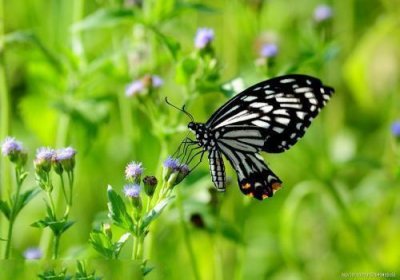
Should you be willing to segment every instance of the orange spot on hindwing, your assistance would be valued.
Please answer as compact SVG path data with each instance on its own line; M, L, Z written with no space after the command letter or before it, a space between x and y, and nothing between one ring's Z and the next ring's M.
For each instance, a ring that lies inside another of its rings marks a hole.
M246 183L242 185L242 189L244 189L245 190L250 188L251 186L251 184L250 183Z

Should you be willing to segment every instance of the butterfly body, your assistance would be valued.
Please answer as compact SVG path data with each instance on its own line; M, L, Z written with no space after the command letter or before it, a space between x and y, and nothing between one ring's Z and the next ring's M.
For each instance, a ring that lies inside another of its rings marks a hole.
M240 189L245 194L260 200L270 197L281 187L281 181L268 167L259 153L262 151L272 153L280 153L290 148L303 136L307 128L329 99L333 92L332 88L323 85L319 79L304 75L286 75L258 83L235 96L214 113L206 123L189 122L188 128L196 135L196 144L203 148L203 153L208 152L211 176L216 188L221 191L225 190L226 177L222 154L226 157L236 171Z

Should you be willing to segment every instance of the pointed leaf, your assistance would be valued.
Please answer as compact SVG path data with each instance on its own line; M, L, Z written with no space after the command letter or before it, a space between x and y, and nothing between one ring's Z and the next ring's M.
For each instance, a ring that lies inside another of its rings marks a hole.
M11 210L9 205L6 201L0 200L0 211L5 215L8 220L10 219Z
M73 31L78 31L94 29L96 28L113 27L136 19L134 13L132 9L123 9L107 8L105 9L100 9L91 14L86 17L81 21L73 25Z
M143 219L143 221L141 225L141 230L143 231L153 220L159 216L162 211L169 203L174 197L173 196L165 199L158 203L153 209L149 211Z
M119 227L120 227L129 231L133 231L134 227L134 224L132 219L128 213L125 205L124 202L120 196L113 190L111 186L109 186L107 191L108 201L109 216L113 221L113 223Z
M16 210L16 215L28 204L30 200L32 200L39 192L40 194L40 188L33 188L19 195L18 199L17 200Z

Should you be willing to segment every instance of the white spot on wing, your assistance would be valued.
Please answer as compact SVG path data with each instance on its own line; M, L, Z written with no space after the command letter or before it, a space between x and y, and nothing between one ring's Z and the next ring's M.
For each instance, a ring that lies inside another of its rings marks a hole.
M301 111L297 111L299 112L296 112L297 117L303 120L307 114L308 113Z
M288 79L283 79L279 81L282 83L290 83L295 81L295 79L287 78Z
M300 88L296 88L294 91L297 93L302 93L310 91L311 91L313 90L309 87L302 87Z
M281 117L277 117L276 116L275 121L284 125L288 125L290 121L290 119Z
M261 110L265 113L269 113L273 108L274 107L269 105L267 106L261 107L260 110Z
M279 110L275 110L274 113L274 114L279 115L286 115L288 116L289 114L286 109L277 109Z
M242 101L250 102L257 99L259 97L255 96L247 96L241 100L244 100Z
M274 126L272 129L276 132L280 134L281 133L284 131L284 128L278 127L279 126Z
M270 106L269 105L268 103L256 102L255 103L251 103L249 106L253 108L258 108L266 106Z
M298 104L292 103L293 104L287 103L283 103L282 102L281 107L292 108L298 109L302 109L302 104Z
M250 129L252 130L233 130L228 132L223 135L223 137L231 137L235 138L246 137L259 137L261 136L260 132L254 129Z
M253 124L257 126L265 128L269 128L270 126L270 124L264 121L260 120L256 120L252 121Z

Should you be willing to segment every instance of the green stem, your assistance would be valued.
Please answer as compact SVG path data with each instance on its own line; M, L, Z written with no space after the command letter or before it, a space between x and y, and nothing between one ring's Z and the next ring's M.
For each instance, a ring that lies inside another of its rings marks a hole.
M197 264L195 256L192 245L191 243L189 230L186 224L184 217L184 213L183 204L181 196L180 190L176 191L177 196L176 201L179 213L179 217L182 229L185 244L189 257L193 271L194 277L197 280L201 279L198 271Z
M53 250L53 252L52 259L56 259L58 258L59 250L59 245L61 236L59 235L54 235Z
M4 57L4 50L5 52L4 43L4 1L0 0L0 136L1 140L6 138L10 132L10 127L9 122L10 118L9 96L7 84L6 79L6 75ZM6 157L1 157L0 162L1 171L0 169L1 188L0 199L7 197L7 192L10 188L11 183L10 174L10 167L8 163ZM4 236L7 231L6 223L6 219L4 215L0 215L0 236ZM3 242L0 242L0 246L2 247Z
M10 255L11 243L12 236L14 223L14 219L12 219L10 218L9 226L8 229L7 238L5 254L4 258L7 259L9 259Z
M17 185L15 199L12 203L12 207L9 220L9 226L8 230L5 254L4 258L7 259L10 257L11 250L11 246L13 230L14 223L18 213L17 212L17 205L19 200L20 190L22 185L22 181L20 179L21 171L24 172L18 167L15 168L15 173ZM12 201L12 199L9 200Z

